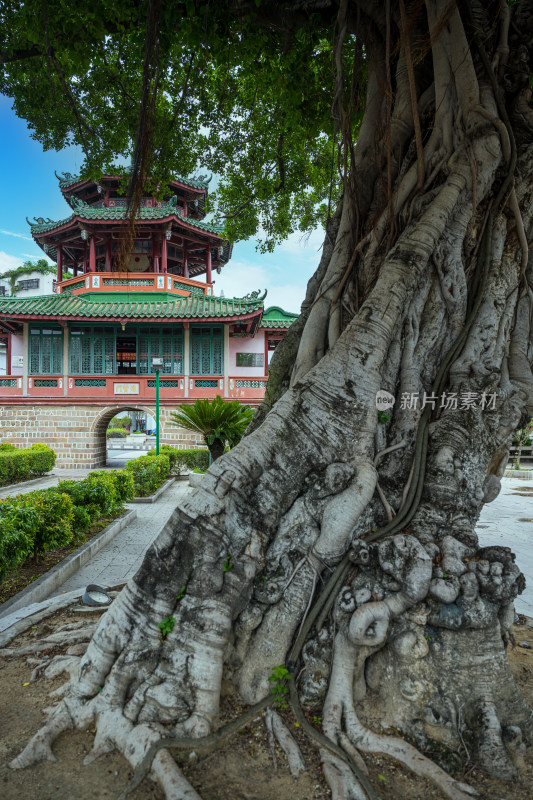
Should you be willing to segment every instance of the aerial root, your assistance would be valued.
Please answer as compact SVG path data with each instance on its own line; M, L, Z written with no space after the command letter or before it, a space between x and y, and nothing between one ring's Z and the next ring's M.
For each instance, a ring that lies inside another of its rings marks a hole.
M72 718L64 704L60 705L62 706L57 707L46 724L35 735L21 753L10 762L8 766L12 769L21 769L44 760L48 760L55 763L57 760L52 751L51 746L53 742L61 733L74 727Z
M479 700L477 706L477 712L479 728L478 747L478 757L482 766L486 768L489 773L497 776L504 780L512 780L516 778L516 770L503 743L501 726L493 699L490 695L484 695Z
M265 720L269 733L275 737L287 758L291 775L296 778L306 770L306 765L298 745L277 712L270 708L265 711Z
M362 725L353 710L345 708L345 717L347 732L352 743L362 752L383 754L401 762L416 774L432 781L452 800L467 800L478 795L475 789L454 779L440 767L421 753L414 747L402 739L392 736L385 736L374 733Z
M187 737L161 737L152 744L137 765L133 776L129 784L120 796L119 800L123 800L137 787L152 768L155 773L156 758L161 750L179 749L184 750L193 750L201 752L209 752L217 748L223 741L239 731L261 711L274 702L274 696L267 696L250 708L243 714L225 725L214 733L198 739ZM192 795L176 795L167 796L167 800L174 797L178 800L182 798L202 800L196 793ZM167 754L166 754L176 769L175 761ZM158 758L157 764L162 763ZM167 763L166 757L163 763Z
M360 784L355 777L351 769L339 758L329 751L321 748L320 753L324 774L331 792L332 800L368 800L368 796Z
M96 629L97 625L92 625L75 630L70 629L65 629L52 634L30 645L19 648L6 648L0 649L0 658L18 657L35 653L51 649L53 647L70 646L89 641Z

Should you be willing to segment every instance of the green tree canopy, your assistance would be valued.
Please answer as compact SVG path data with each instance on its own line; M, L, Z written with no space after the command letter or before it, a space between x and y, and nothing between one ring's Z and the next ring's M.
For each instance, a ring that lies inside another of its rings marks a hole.
M319 11L293 18L289 27L277 23L272 2L233 3L226 0L211 5L191 0L134 4L101 0L89 5L55 0L30 0L26 4L1 3L3 70L0 91L14 98L14 110L27 121L34 137L47 149L76 144L82 146L86 159L82 174L95 178L107 171L117 172L117 162L129 158L153 178L152 189L173 174L189 175L200 169L220 174L220 181L211 198L231 240L239 240L259 233L265 250L295 230L308 231L326 218L332 175L337 198L340 178L334 168L332 59L334 35L333 13ZM355 37L347 37L342 57L348 63L359 57Z

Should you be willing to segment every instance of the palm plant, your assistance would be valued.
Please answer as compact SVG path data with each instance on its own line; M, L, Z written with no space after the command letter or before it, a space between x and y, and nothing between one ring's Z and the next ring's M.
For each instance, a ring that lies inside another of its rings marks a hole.
M216 396L211 403L208 399L197 400L193 405L183 404L179 406L179 412L170 414L172 423L188 430L201 434L210 452L213 461L220 457L224 452L226 445L232 448L240 441L253 416L253 410L248 406L243 406L237 401L224 401L220 396Z

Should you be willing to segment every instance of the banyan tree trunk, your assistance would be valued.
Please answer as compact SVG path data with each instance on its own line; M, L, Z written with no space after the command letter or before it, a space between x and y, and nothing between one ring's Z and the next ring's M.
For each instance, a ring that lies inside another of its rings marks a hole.
M115 746L136 766L164 729L179 737L206 737L216 726L222 677L236 684L244 701L253 704L268 695L272 670L286 664L292 699L323 711L323 766L335 800L371 795L359 768L358 751L386 752L437 783L449 798L466 798L470 790L450 777L434 761L467 741L471 755L488 773L512 779L525 742L533 740L533 718L512 682L503 646L513 619L513 601L525 584L511 549L479 546L474 528L482 506L497 496L513 432L533 411L532 343L533 265L527 253L533 224L533 126L528 79L533 4L517 1L512 22L501 3L475 5L473 11L439 0L404 5L400 3L341 5L341 11L357 6L365 39L368 86L365 112L341 202L327 228L321 261L308 289L301 316L275 355L268 397L252 433L211 467L199 489L185 499L147 554L140 569L103 618L84 656L59 663L72 674L62 700L12 767L21 767L51 755L52 740L64 729L95 723L97 731L90 759ZM161 749L153 760L153 772L170 798L199 797L178 770L168 750ZM386 391L396 399L390 411L378 414L376 395ZM173 630L163 639L158 622L173 616ZM323 606L294 646L319 597ZM422 40L427 46L415 59L411 45ZM271 711L273 730L284 727Z

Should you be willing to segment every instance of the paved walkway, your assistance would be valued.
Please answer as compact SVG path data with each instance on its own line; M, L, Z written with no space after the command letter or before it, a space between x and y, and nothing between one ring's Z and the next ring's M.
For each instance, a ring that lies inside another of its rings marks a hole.
M526 589L515 601L515 611L533 618L533 480L521 480L513 478L502 478L502 490L496 500L484 506L476 531L482 546L497 545L510 547L516 555L516 561L526 578Z
M81 588L94 583L108 588L125 582L135 574L141 563L145 552L163 528L176 507L191 489L186 481L175 481L154 504L135 504L137 518L125 528L85 566L53 592L54 596Z

